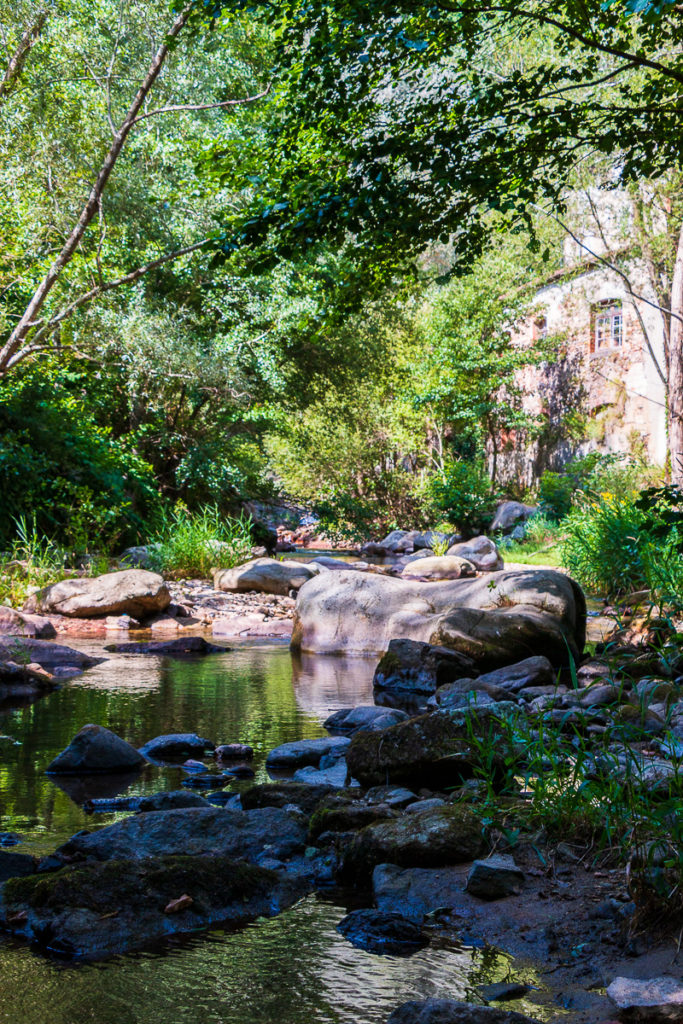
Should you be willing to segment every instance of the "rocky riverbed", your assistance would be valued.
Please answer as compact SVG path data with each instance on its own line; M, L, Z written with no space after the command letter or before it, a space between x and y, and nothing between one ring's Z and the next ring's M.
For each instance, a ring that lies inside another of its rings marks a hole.
M0 854L2 926L13 941L28 940L46 954L89 959L106 957L221 924L232 926L282 911L303 897L342 890L362 912L339 921L344 940L376 957L421 955L460 943L504 949L537 987L462 992L438 1002L415 998L374 1020L427 1024L536 1020L679 1019L675 945L648 930L642 890L656 878L637 868L637 843L627 866L600 844L598 823L582 824L589 803L574 802L563 835L537 794L546 791L551 806L592 785L596 801L609 785L613 803L623 797L625 780L636 808L678 797L680 732L683 728L683 654L671 624L651 618L614 637L613 646L586 654L584 595L565 577L547 570L452 572L451 562L421 575L375 572L360 567L296 566L260 559L227 576L172 585L140 569L38 595L24 611L4 614L15 635L5 640L4 672L49 694L39 709L106 675L107 663L122 658L129 680L179 664L191 679L233 656L215 628L229 608L253 608L247 615L288 623L297 657L287 670L302 698L316 693L320 679L337 678L336 688L316 697L319 716L313 734L280 735L275 743L241 730L217 734L215 712L173 721L178 733L132 734L129 714L94 722L53 749L44 786L58 786L90 821L87 831L74 829L50 848ZM366 653L361 700L341 700L349 664L338 654ZM656 847L663 880L678 842L674 831ZM61 651L64 674L40 664L48 649ZM62 630L75 648L34 634ZM253 679L246 679L241 700L254 700ZM93 622L107 642L92 645ZM242 644L248 631L225 633Z

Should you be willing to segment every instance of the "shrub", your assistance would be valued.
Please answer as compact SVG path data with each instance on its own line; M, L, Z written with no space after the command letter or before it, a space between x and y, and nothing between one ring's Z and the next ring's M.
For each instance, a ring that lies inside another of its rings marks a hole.
M472 536L486 528L491 522L495 513L496 495L492 492L490 480L482 463L471 463L463 461L452 461L441 476L433 478L430 482L430 494L436 508L454 524L458 530L467 536Z
M176 577L209 577L212 568L229 568L250 558L252 545L251 518L245 515L234 518L222 516L216 506L207 506L202 511L193 513L180 504L165 515L162 527L150 546L152 550L151 561L154 568Z
M547 470L541 476L539 482L538 501L539 511L547 517L557 520L563 519L570 511L575 488L574 480L568 475Z
M581 585L590 592L607 596L617 596L641 587L645 584L642 550L647 521L645 514L637 508L633 499L608 496L597 502L585 502L573 509L564 521L565 538L562 547L562 564Z

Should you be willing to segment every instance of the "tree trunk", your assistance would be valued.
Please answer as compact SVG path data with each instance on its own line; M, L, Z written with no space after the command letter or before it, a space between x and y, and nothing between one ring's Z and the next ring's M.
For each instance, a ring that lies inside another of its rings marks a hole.
M19 42L17 49L11 58L0 82L0 102L4 100L14 88L21 75L24 64L37 40L48 18L48 10L43 10L38 15L35 22L25 32Z
M672 280L668 392L667 396L668 406L668 427L672 482L683 488L683 224L680 231Z

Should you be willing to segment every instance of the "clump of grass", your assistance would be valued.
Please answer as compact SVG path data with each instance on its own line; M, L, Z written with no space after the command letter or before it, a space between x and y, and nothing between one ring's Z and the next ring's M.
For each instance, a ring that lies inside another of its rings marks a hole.
M67 554L55 541L38 532L35 520L23 516L15 520L16 536L9 551L5 552L0 567L0 603L14 607L20 607L34 590L58 581L68 575L66 568Z
M525 527L525 536L523 540L517 541L506 539L498 542L506 560L525 564L560 565L560 544L563 534L561 526L555 521L543 513L537 513L528 520Z
M449 538L438 539L436 538L432 539L431 549L434 555L440 557L445 556L450 546Z
M252 522L249 516L242 514L238 517L224 517L216 506L207 506L199 512L190 512L180 504L166 515L161 529L151 546L152 567L174 577L209 577L213 568L230 568L250 558L253 541L251 532Z

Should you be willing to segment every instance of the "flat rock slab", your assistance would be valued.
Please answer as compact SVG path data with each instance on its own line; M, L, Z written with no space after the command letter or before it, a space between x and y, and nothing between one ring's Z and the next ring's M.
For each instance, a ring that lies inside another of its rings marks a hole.
M142 767L146 760L133 746L111 731L99 725L90 724L83 727L67 747L50 764L46 770L48 774L83 774L103 772L128 772Z
M380 864L374 869L372 880L374 902L379 909L388 912L398 912L420 924L427 915L441 909L450 909L456 901L456 895L462 891L463 881L463 870L449 867L437 868L402 868L393 864Z
M648 1022L648 1024L659 1024L659 1022L683 1022L683 980L664 976L645 980L632 979L621 977L616 978L607 988L607 995L618 1008L620 1019L626 1022Z
M95 959L147 946L173 935L189 933L217 924L241 925L259 916L271 916L294 903L308 888L301 880L279 878L274 872L252 865L234 862L224 856L172 857L96 862L66 868L56 873L11 881L5 885L0 900L0 926L50 953L77 958Z
M430 999L422 1001L410 1001L403 1004L394 1011L388 1019L387 1024L539 1024L539 1022L518 1013L495 1008L480 1006L453 1000L439 999Z
M229 811L212 807L150 812L127 819L90 834L77 834L56 851L57 858L82 858L100 860L128 859L185 854L194 856L203 855L235 857L253 861L265 852L274 858L285 859L304 849L307 827L298 817L278 808L268 807L246 811Z
M323 757L334 751L340 755L349 747L351 741L346 737L323 737L318 739L294 741L283 744L270 751L267 756L266 765L270 768L286 769L311 765L317 767Z
M46 588L31 596L24 605L24 611L56 614L80 618L121 614L128 614L137 618L142 618L166 609L171 600L168 588L160 575L139 569L129 569L92 578L67 579Z
M193 654L224 653L228 648L209 643L205 638L198 636L189 636L165 641L131 642L116 643L104 646L106 651L120 653L163 655L172 656Z
M397 913L386 913L372 909L361 909L350 912L337 926L337 930L354 946L376 954L397 955L407 955L427 946L429 941L422 935L420 928L416 924Z

